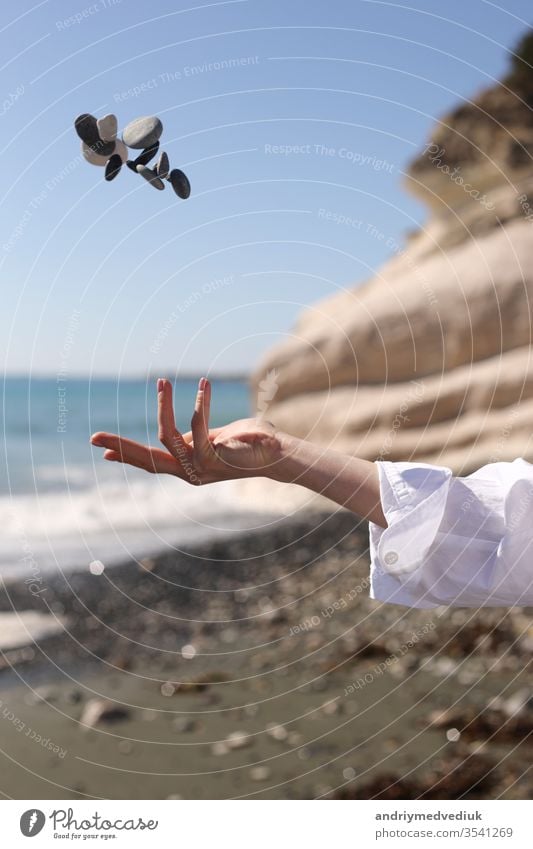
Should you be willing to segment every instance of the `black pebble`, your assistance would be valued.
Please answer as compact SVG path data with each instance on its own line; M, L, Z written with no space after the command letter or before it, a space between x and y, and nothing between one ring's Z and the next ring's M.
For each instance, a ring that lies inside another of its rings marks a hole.
M159 142L155 142L154 144L143 150L141 154L135 159L135 166L140 164L143 165L147 165L155 156L158 151L159 147Z
M121 169L122 165L122 160L119 154L115 154L110 157L107 163L105 169L105 180L110 181L114 179L119 173Z
M74 123L76 131L81 140L91 147L96 143L100 141L98 131L96 118L88 113L84 113L77 117Z
M182 199L186 199L190 197L191 189L190 182L184 172L179 169L173 169L170 173L168 179L177 195Z
M96 153L105 156L111 156L115 149L115 141L105 142L99 136L96 118L88 113L84 113L76 118L74 123L76 131L81 140Z

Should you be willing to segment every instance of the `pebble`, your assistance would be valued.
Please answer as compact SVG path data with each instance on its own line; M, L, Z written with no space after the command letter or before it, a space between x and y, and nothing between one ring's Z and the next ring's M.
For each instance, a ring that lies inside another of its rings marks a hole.
M211 753L216 756L220 756L228 754L230 750L226 742L218 741L211 746Z
M155 188L162 191L165 187L163 182L152 169L150 169L144 165L140 164L136 166L136 171L145 179Z
M331 701L326 703L322 706L322 710L325 715L334 715L340 712L340 706L338 701Z
M268 734L274 739L280 741L285 741L289 735L286 728L282 725L270 723L266 729Z
M229 749L240 749L245 748L251 745L253 741L252 740L251 735L243 731L236 731L229 734L225 741L226 745Z
M133 163L134 170L138 164L147 165L155 156L159 148L159 142L157 142L142 151L135 159Z
M123 131L122 140L129 147L135 149L144 149L156 143L159 139L163 130L163 126L159 118L153 116L148 117L141 117L129 123Z
M124 706L111 701L96 698L88 701L83 710L80 720L81 726L93 727L100 723L109 723L127 719L130 715L129 710Z
M102 155L96 152L84 142L81 144L82 154L85 160L89 163L96 166L105 167L109 158L109 155Z
M255 766L250 771L250 776L251 780L259 782L264 781L269 779L271 775L271 771L268 767L264 766Z
M97 144L100 140L96 118L92 115L87 113L83 113L76 118L74 124L77 133L79 137L87 146L91 146Z
M170 168L168 155L164 152L162 152L157 163L156 168L156 172L158 176L162 179L166 179L168 177Z
M185 174L180 169L174 169L169 173L168 179L177 195L182 199L187 199L190 195L191 189L189 181Z
M114 141L116 138L118 126L117 121L117 117L113 114L109 114L97 120L97 131L99 136L103 141L108 142Z
M162 695L166 697L170 697L174 695L176 691L176 687L173 683L169 682L164 682L161 686L160 690Z
M518 714L533 712L533 692L530 690L525 688L518 691L502 703L502 709L507 716L512 717Z
M120 139L116 139L115 146L114 155L119 155L123 163L127 161L129 156L127 147L124 144Z
M221 635L221 639L223 643L229 644L234 643L238 637L238 633L236 629L231 628L227 628L222 631Z

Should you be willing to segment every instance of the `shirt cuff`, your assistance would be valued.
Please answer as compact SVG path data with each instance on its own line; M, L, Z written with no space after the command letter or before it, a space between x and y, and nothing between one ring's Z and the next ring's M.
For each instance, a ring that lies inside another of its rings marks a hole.
M371 580L370 597L378 600L420 608L431 608L441 604L422 590L423 583L417 577L429 550L434 542L445 511L448 492L452 478L452 469L420 463L395 463L387 461L377 461L382 508L388 525L385 529L370 522Z

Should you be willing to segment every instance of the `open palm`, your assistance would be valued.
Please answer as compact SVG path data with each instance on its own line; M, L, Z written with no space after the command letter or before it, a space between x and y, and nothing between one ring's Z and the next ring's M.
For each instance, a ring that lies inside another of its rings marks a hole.
M104 459L128 464L150 472L171 474L197 485L238 478L263 475L270 466L276 462L279 448L278 439L273 425L261 419L254 418L239 420L217 429L209 429L209 419L211 395L211 384L203 377L199 384L190 432L183 434L176 429L172 398L172 386L169 380L158 379L158 420L159 438L166 450L145 445L114 434L103 432L96 433L90 438L93 445L105 448Z

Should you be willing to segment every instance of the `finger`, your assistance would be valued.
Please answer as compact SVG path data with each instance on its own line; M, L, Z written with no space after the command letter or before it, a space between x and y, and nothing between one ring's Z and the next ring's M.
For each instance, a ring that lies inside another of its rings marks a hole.
M91 440L92 444L108 449L104 455L105 459L115 460L139 467L151 472L157 472L173 474L180 477L184 477L181 467L177 460L166 452L110 433L96 433Z
M201 456L211 451L212 448L209 437L209 423L211 392L211 387L209 381L205 378L201 378L198 388L196 399L194 412L191 423L194 448L195 452Z
M209 428L209 438L212 442L224 428L220 427L217 428ZM182 433L183 440L188 444L192 444L193 440L193 436L192 431Z
M176 427L172 399L172 386L169 380L158 379L158 424L159 438L162 443L173 456L178 460L183 462L190 459L191 450L190 447Z
M142 446L147 450L143 456L140 452L130 453L123 451L106 450L103 456L105 460L122 463L154 473L165 474L171 474L180 477L184 477L182 470L178 462L165 451L147 446Z

